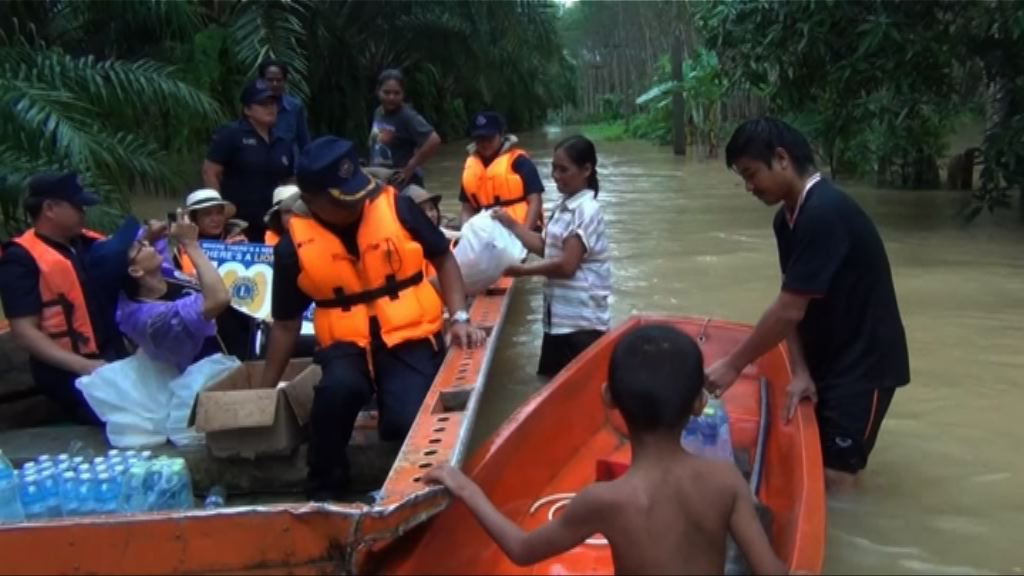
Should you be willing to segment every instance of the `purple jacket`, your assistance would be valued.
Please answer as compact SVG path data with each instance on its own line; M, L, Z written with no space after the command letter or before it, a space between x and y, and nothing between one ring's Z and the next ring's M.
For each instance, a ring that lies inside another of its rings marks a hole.
M118 326L122 333L140 347L152 358L173 365L182 373L190 366L203 349L209 338L217 334L216 322L203 317L203 295L196 290L172 302L156 301L138 301L121 294L116 315Z

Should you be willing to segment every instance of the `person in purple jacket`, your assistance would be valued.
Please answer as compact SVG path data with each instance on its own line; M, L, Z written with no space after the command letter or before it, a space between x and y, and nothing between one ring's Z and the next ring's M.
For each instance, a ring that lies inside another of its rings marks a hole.
M217 336L216 318L226 310L230 303L230 295L218 272L200 247L198 241L198 227L188 219L187 214L179 210L177 221L171 225L170 235L183 248L196 267L199 283L175 271L168 274L161 254L145 240L136 239L126 250L122 293L117 308L117 324L122 333L152 358L172 365L182 372L195 361L224 350Z

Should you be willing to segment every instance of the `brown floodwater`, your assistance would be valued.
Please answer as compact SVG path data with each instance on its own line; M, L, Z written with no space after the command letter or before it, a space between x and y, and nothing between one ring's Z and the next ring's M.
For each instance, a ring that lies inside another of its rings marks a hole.
M1024 436L1019 410L1024 410L1024 338L1024 228L1013 211L982 218L966 227L954 217L965 196L957 192L882 190L840 182L873 217L887 245L909 343L913 382L896 394L859 492L829 499L827 573L945 574L1024 572L1024 461L1014 447ZM739 178L726 170L722 161L678 160L667 148L629 141L598 143L600 179L614 261L614 320L622 320L635 311L707 316L753 323L777 292L780 280L771 224L773 212L746 193ZM540 385L535 373L540 344L540 279L518 282L478 420L474 441L478 445ZM444 194L444 213L457 214L458 181L464 155L462 145L447 145L428 166L427 187ZM568 131L551 130L528 135L522 141L539 166L547 188L547 205L558 195L549 174L552 145ZM138 203L143 216L160 217L168 201Z
M910 348L913 383L897 393L858 493L829 500L827 573L1020 573L1024 568L1024 461L1013 448L1024 436L1017 411L1024 409L1024 256L1024 228L1010 211L965 227L953 216L963 199L963 193L883 190L841 183L874 218L888 249ZM678 160L667 148L627 141L598 143L601 191L612 248L614 272L613 314L616 322L635 312L690 314L754 323L777 293L780 280L771 221L774 212L746 193L739 178L725 169L723 161ZM535 373L541 335L539 279L518 282L482 406L474 439L477 445L540 385ZM430 164L427 184L445 193L444 210L454 215L463 150L452 145ZM553 144L570 132L553 130L522 139L545 178L547 205L558 197L549 173Z

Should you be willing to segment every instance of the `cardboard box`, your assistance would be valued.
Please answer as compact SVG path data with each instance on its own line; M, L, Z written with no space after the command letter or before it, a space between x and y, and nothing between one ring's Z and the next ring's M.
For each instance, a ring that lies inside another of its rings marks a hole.
M309 419L313 401L314 387L320 380L322 370L307 358L291 361L280 382L275 388L260 388L260 382L264 368L264 361L247 362L200 393L193 408L190 423L195 425L197 431L205 433L207 446L213 456L221 458L240 458L253 459L266 456L288 456L304 441L303 427Z

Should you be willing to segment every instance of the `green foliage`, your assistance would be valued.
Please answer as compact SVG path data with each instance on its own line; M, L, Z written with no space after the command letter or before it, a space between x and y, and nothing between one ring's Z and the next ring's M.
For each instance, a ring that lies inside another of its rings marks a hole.
M239 109L238 94L244 81L252 77L260 61L272 57L286 62L291 70L290 89L307 102L312 132L339 134L365 143L376 102L375 79L384 68L401 67L407 78L407 98L447 138L460 137L470 114L484 108L502 111L513 130L531 127L575 97L575 72L556 28L558 5L547 0L493 2L250 0L93 0L65 1L9 0L0 7L0 201L0 226L9 230L20 227L18 201L29 175L44 168L74 168L117 209L126 209L128 194L140 191L180 194L186 182L193 183L214 126Z
M1024 111L1020 58L1011 55L1024 51L1024 4L1011 2L891 2L876 0L859 2L757 1L737 3L715 2L696 5L697 22L709 45L718 52L733 79L746 82L766 94L775 112L800 117L831 171L876 177L879 183L904 187L937 187L937 159L946 153L945 144L965 110L977 109L979 102L988 100L992 125L983 145L984 166L979 201L991 208L1005 203L1007 190L1020 187L1020 142L1024 140L1017 117ZM1005 106L998 106L985 91L986 81L1004 86Z
M636 99L636 104L651 108L639 119L640 123L635 132L639 137L656 140L666 145L671 141L670 118L670 106L673 94L681 93L688 108L690 120L695 131L708 136L716 142L721 138L721 105L731 89L730 81L722 70L716 52L701 47L694 56L683 61L681 81L670 81L667 60L663 61L658 74L658 83ZM663 121L665 126L656 126Z
M153 141L147 127L155 110L174 109L211 121L220 116L220 108L212 99L176 78L174 68L148 60L128 61L99 61L91 56L74 57L36 41L4 36L0 40L0 174L6 175L0 186L0 209L8 232L17 225L17 200L31 174L42 169L78 169L86 183L100 191L116 208L127 207L126 191L136 189L160 190L174 184L174 178L162 165L163 152Z
M614 120L609 122L595 123L583 125L580 129L582 134L594 140L607 141L618 141L623 140L630 136L628 127L623 120Z

